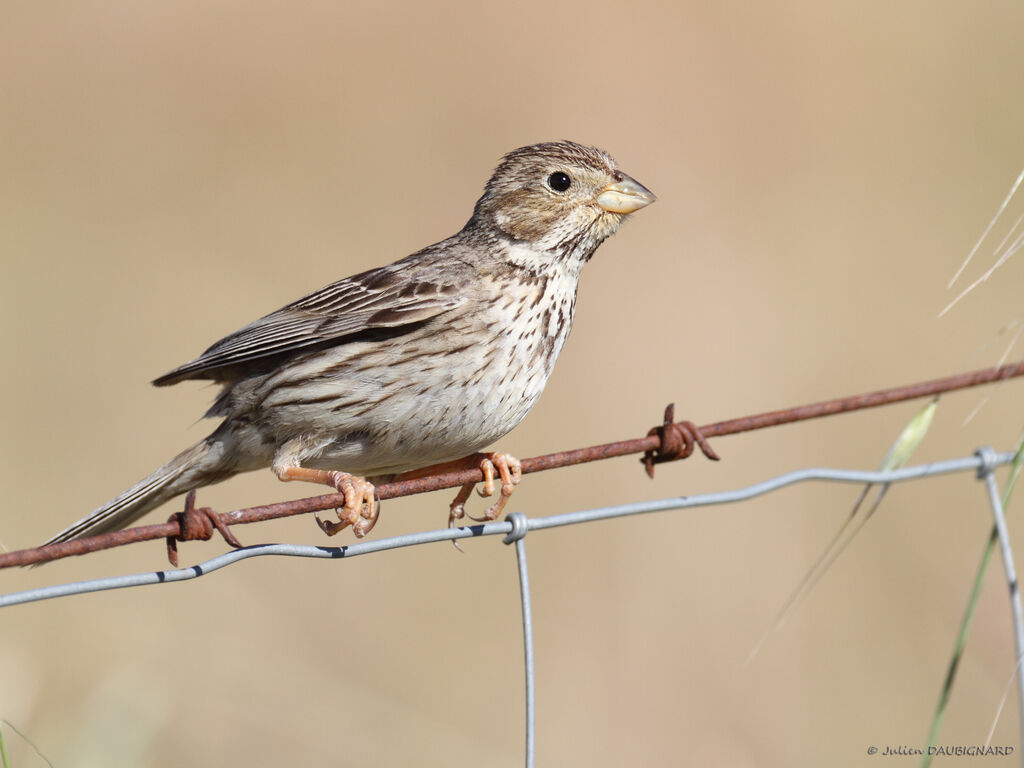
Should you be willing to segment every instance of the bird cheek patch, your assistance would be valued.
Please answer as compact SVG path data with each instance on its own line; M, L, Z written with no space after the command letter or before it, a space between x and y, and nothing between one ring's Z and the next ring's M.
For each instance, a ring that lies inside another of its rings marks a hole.
M552 219L555 213L548 207L540 205L535 195L526 190L517 190L504 194L499 200L494 213L495 221L502 230L516 240L533 242L540 241L548 232L552 225Z

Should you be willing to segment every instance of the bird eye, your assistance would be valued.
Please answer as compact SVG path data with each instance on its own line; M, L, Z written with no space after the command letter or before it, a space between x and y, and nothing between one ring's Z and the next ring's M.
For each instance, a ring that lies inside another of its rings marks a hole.
M548 186L553 190L557 192L564 192L569 189L572 183L570 177L565 173L560 171L556 171L549 176L547 180Z

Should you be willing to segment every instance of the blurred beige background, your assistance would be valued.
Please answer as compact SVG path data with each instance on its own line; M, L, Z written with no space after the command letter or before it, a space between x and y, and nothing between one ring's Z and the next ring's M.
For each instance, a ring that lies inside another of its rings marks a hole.
M500 446L522 457L644 434L671 400L681 416L701 423L993 365L1006 338L977 351L1021 311L1021 257L940 321L947 283L1024 163L1024 10L1018 2L794 3L541 3L394 5L367 3L6 3L0 11L0 304L3 349L0 541L9 549L33 545L80 517L213 428L197 421L215 392L195 383L157 391L146 383L252 319L335 279L401 257L460 228L502 152L535 141L569 138L602 146L660 197L600 250L584 275L574 333L540 404ZM868 746L922 745L990 518L980 484L964 475L898 487L845 555L749 667L743 660L848 511L857 489L816 483L747 503L534 533L528 539L537 638L539 759L543 765L851 765L869 761ZM0 626L0 711L59 766L271 765L514 766L522 763L522 677L518 589L512 550L491 539L333 562L260 559L194 582L50 601L3 610ZM633 458L528 477L511 507L536 516L642 499L732 489L807 465L873 469L918 403L715 441L724 461L664 465L651 483ZM1014 663L1006 592L1000 567L992 568L941 742L983 742ZM988 391L947 396L920 459L969 455L980 443L1010 449L1021 428L1021 383L1004 384L973 422L962 422ZM163 568L162 547L155 543L0 575L0 591ZM200 493L200 501L221 510L319 493L257 472ZM386 503L375 537L443 526L449 493ZM243 542L327 543L308 517L238 530ZM1021 747L1012 700L993 740ZM31 750L5 731L14 766L39 765ZM218 542L184 546L192 563L224 549ZM973 280L991 261L986 250L967 274Z

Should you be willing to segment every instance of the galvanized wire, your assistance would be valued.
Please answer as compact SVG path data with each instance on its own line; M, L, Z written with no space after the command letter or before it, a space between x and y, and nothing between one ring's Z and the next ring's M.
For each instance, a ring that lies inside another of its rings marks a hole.
M1024 616L1022 612L1018 581L1001 496L993 472L997 464L995 451L990 447L982 447L975 454L983 461L978 471L978 477L985 485L996 528L1009 591L1015 639L1016 657L1015 668L1019 667L1021 660L1024 656ZM1017 673L1018 689L1020 701L1019 713L1021 729L1020 733L1024 735L1024 677Z
M513 512L506 517L513 529L504 539L502 543L515 545L520 586L524 642L525 697L525 713L526 733L525 738L526 768L533 768L535 752L535 674L531 600L525 546L525 537L528 530L528 519L521 512Z

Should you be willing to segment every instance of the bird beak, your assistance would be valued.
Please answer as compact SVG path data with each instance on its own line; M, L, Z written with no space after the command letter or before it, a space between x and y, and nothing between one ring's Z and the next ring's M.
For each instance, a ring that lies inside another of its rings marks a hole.
M641 184L630 177L626 175L623 180L608 185L602 189L596 198L596 203L603 209L608 212L620 214L629 214L648 205L656 200L655 195Z

